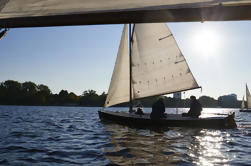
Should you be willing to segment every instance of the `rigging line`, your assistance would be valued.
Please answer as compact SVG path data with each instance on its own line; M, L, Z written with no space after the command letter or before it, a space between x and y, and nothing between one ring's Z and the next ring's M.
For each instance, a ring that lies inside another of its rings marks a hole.
M5 28L1 33L0 31L0 41L6 34L7 31L9 31Z
M134 40L133 39L134 37L135 25L134 23L133 26L131 38L131 42L133 45Z

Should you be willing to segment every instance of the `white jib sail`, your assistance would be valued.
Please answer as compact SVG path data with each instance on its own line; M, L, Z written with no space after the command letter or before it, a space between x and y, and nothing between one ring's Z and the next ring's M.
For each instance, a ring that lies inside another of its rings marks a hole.
M246 86L246 93L247 103L247 107L250 108L251 108L251 97L247 84Z
M137 99L152 96L171 93L195 88L198 88L198 85L189 68L187 63L178 46L172 34L165 23L148 23L144 24L135 24L133 37L132 50L132 80L134 95L134 99Z
M245 106L244 95L242 101L241 106L241 110L244 110Z
M112 76L106 100L104 107L108 107L117 104L129 101L129 60L128 41L128 34L127 25L124 25L124 27L122 35L115 65Z

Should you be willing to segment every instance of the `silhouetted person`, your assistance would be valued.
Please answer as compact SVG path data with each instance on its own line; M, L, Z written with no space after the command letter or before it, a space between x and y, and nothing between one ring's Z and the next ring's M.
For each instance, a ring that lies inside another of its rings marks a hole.
M142 107L138 107L136 113L134 114L140 115L144 115L144 113Z
M159 98L153 105L152 107L152 111L150 115L151 119L161 119L166 117L165 114L165 105L164 100L163 98Z
M198 100L197 100L195 96L190 96L190 111L189 109L188 113L183 113L182 116L187 116L197 118L201 115L202 107Z

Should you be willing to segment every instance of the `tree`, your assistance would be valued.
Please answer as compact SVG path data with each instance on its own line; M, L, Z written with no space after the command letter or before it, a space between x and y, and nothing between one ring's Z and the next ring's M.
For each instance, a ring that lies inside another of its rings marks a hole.
M0 104L4 104L4 100L5 96L4 98L5 94L5 89L3 85L3 83L1 83L0 86Z
M68 102L72 104L76 104L75 105L79 102L79 97L75 94L72 92L70 94L69 92L68 98Z
M67 104L68 95L68 91L66 90L61 90L58 95L58 101L60 105L64 105Z
M21 84L19 82L11 80L9 80L5 81L3 84L2 82L2 85L7 91L12 92L16 92L14 93L19 92L20 92L21 88Z
M48 105L53 103L53 100L51 95L51 91L48 87L48 86L41 84L37 86L38 90L37 96L40 104L43 105Z
M99 103L99 97L97 93L95 92L97 91L91 90L86 90L88 91L84 91L80 99L80 104L86 106L97 106L101 105L96 103Z
M28 81L30 82L24 82L22 85L22 91L27 94L29 95L33 95L37 93L38 92L38 88L36 84L32 82Z
M11 80L8 80L3 83L2 84L2 91L4 91L4 96L2 102L8 105L9 104L20 104L21 94L21 84L19 82Z
M30 82L26 82L22 83L21 90L22 88L22 92L21 96L22 94L21 104L28 105L40 105L39 100L37 96L38 89L36 84L32 82L28 81Z
M38 87L38 91L44 94L50 95L51 93L51 91L48 86L41 84L36 87Z
M84 91L82 95L83 96L91 97L92 96L97 96L96 91L94 90L86 90L88 91Z

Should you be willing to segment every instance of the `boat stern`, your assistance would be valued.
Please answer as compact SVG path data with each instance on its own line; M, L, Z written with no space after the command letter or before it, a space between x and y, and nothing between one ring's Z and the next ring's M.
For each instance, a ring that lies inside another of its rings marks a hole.
M236 128L237 126L237 125L234 118L235 116L235 112L233 112L233 113L227 116L225 120L225 127L228 128Z

